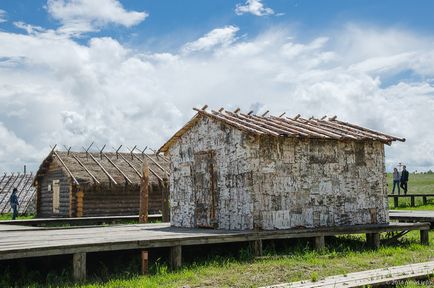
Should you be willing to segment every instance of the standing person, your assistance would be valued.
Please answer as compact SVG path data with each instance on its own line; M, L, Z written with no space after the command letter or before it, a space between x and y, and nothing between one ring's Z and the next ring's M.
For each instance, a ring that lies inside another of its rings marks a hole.
M409 178L409 173L406 169L406 168L405 164L401 173L401 177L400 182L401 182L400 186L404 191L404 195L408 194L407 193L408 187L407 183Z
M398 195L400 195L400 182L401 176L397 168L394 168L393 175L393 185L392 194L394 194L395 188L396 185L398 189Z
M10 197L10 203L13 214L12 216L12 220L15 220L18 215L18 207L19 205L17 193L17 188L14 188L12 193Z

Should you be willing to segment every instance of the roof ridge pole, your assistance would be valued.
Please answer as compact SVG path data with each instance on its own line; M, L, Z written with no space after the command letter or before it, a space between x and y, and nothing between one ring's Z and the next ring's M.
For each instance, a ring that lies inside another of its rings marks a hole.
M131 184L133 183L123 171L110 159L109 158L105 153L102 153L102 154L109 162L110 163L122 174L125 179L126 180Z
M76 157L71 151L71 156L78 162L80 166L82 166L85 171L91 176L95 183L100 184L100 182L88 169L78 158L79 157Z
M91 159L95 161L95 162L108 177L116 186L118 184L115 180L110 174L93 155L89 153L89 155L91 158Z

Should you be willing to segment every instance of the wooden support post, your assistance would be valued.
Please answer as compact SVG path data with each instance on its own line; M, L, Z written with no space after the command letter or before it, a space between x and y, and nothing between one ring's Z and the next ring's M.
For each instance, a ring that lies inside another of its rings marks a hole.
M427 205L427 197L425 196L423 196L423 205Z
M148 192L149 178L149 168L147 162L148 161L143 161L143 176L141 180L140 195L140 204L139 219L139 223L147 223L148 221L148 198L149 190Z
M420 230L420 241L422 245L429 245L429 230L425 229L424 230Z
M252 241L248 244L250 245L250 249L254 257L258 257L262 256L263 252L263 249L262 240L260 239Z
M162 201L163 201L162 206L162 221L164 222L168 222L170 221L170 217L169 198L169 185L167 177L165 177L164 179L163 177L162 190L163 194Z
M144 275L148 274L148 251L144 250L142 251L141 252L141 274Z
M414 207L415 207L415 197L413 196L411 196L411 206Z
M181 245L177 245L177 246L170 247L170 266L172 270L173 271L174 271L180 268L182 264L182 247Z
M378 249L380 246L380 233L368 233L366 234L367 244L368 246L374 249Z
M86 279L86 253L82 252L81 253L77 253L73 254L73 277L75 281L80 282L85 281Z
M323 236L317 236L314 238L315 244L315 250L320 251L324 250L325 248L325 237Z
M398 206L398 201L399 197L396 196L392 198L394 198L394 208L397 208Z

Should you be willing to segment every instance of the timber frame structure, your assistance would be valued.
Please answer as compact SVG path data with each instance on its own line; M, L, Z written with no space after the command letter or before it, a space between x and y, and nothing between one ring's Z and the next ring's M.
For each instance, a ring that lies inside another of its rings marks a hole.
M119 152L121 146L114 152L103 152L105 145L102 150L90 153L89 148L81 152L75 152L65 147L66 151L55 150L56 145L44 160L35 176L34 183L36 190L36 208L38 217L75 217L129 215L137 215L140 207L140 193L144 167L148 166L150 172L148 185L149 197L149 213L163 213L165 221L168 214L167 200L168 196L168 162L165 157L154 154L147 154L135 147L127 152Z
M32 185L33 181L33 173L10 173L12 174L3 173L5 174L0 176L0 214L8 213L12 211L9 203L9 199L12 193L13 188L17 188L18 192L17 194L19 202L18 210L19 214L23 214L31 212L35 209L34 205L34 201L36 190Z

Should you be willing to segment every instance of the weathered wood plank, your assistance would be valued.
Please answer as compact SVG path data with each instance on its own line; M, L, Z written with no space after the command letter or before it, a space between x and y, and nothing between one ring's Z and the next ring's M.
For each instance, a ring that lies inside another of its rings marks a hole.
M77 253L73 254L73 277L75 281L81 282L86 280L86 253L80 252L82 253Z
M425 276L431 275L434 268L434 261L429 262L418 263L400 266L357 272L327 277L314 282L309 280L267 286L267 288L282 288L287 287L296 288L313 287L320 288L331 287L342 288L357 287L376 286L383 285L397 281L407 279L416 279Z

